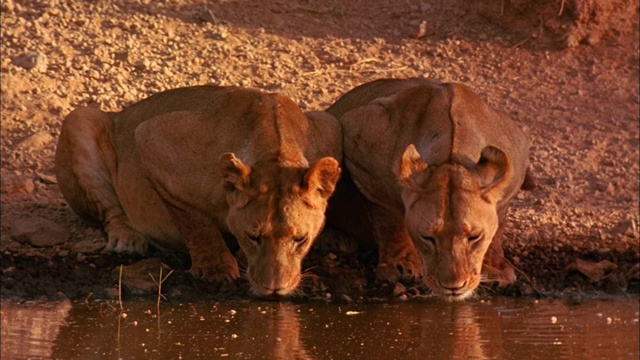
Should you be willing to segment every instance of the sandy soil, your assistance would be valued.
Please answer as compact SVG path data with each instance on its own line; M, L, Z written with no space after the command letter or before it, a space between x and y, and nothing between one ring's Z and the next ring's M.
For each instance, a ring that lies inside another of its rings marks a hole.
M518 2L477 2L472 8L459 1L419 0L289 1L228 0L206 1L191 0L161 1L2 0L1 97L2 115L2 232L0 246L2 265L2 296L11 298L113 296L115 280L110 272L121 264L135 264L140 258L99 252L106 242L103 232L80 221L66 204L53 177L53 156L62 119L75 107L91 105L111 112L165 89L208 83L254 87L288 95L306 110L325 109L341 94L362 83L379 78L419 76L466 83L493 106L510 113L530 137L532 167L538 186L532 191L519 193L513 204L508 226L506 254L520 271L517 284L504 288L488 287L480 293L508 295L638 293L638 115L639 111L637 1L626 1L632 14L589 33L587 19L579 17L578 1ZM413 297L425 291L420 286L379 286L371 279L376 253L368 249L355 252L318 247L305 262L319 277L306 286L312 297L340 299ZM246 284L230 289L216 289L188 277L188 256L156 252L153 256L176 270L162 287L173 297L204 298L243 294Z

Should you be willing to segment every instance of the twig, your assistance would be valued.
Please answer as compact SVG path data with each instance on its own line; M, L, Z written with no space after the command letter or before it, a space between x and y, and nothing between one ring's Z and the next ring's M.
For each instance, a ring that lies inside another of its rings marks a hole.
M379 60L375 58L365 58L367 59L362 59L357 61L351 65L350 64L349 71L353 71L354 67L355 67L358 65L359 65L370 62L376 62Z
M540 24L539 25L539 29L537 34L533 34L512 46L509 48L515 48L520 46L532 39L541 38L544 33L544 20L541 12L539 15Z
M302 75L316 75L325 73L336 72L352 72L351 68L350 69L346 69L324 70L316 70L308 72L301 74ZM408 68L408 66L407 66L396 67L398 68L384 69L366 70L358 71L362 73L371 72L377 73L384 72L390 72L404 70Z
M531 40L531 36L528 36L528 37L512 46L511 45L512 50L514 48L516 48L524 44L530 40Z
M88 302L90 298L94 295L91 291L85 299L84 302L87 305L89 305Z
M501 16L505 15L504 14L504 12L505 0L502 0L501 3L500 17Z
M564 10L565 0L561 0L560 9L558 15L557 15L558 17L562 16Z
M123 266L121 263L120 267L119 274L118 293L120 309L121 314L124 312L122 298L122 278L123 270Z
M531 280L523 271L518 268L510 261L505 257L502 258L515 270L521 275L522 275L524 279L531 287L538 297L539 297L543 296L541 294L536 288Z
M157 308L157 313L159 317L160 313L160 306L161 298L164 298L166 301L166 297L162 294L162 283L173 273L173 269L163 278L162 274L163 270L163 266L160 266L159 279L159 281L155 281L157 280L150 274L149 275L154 283L158 286Z

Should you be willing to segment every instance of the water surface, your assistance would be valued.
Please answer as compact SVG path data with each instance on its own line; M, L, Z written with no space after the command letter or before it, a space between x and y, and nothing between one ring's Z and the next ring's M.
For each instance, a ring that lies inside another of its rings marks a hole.
M28 303L2 302L2 359L50 358L55 359L172 359L416 359L438 358L457 359L639 359L638 298L603 301L591 301L571 305L562 301L496 298L489 301L450 303L435 300L417 303L349 305L342 304L261 302L176 304L162 302L159 317L155 302L124 302L124 318L116 302L70 302Z

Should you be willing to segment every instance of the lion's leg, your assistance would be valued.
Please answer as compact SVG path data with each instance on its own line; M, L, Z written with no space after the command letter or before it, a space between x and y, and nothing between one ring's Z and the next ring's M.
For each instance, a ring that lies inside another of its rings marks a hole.
M390 211L378 206L373 205L371 210L375 239L378 250L378 265L376 271L377 278L384 281L395 282L402 278L414 280L422 275L422 264L404 223L403 213Z
M514 269L509 262L505 259L502 244L502 238L504 230L504 220L501 220L499 227L491 242L483 261L483 272L489 280L498 282L501 287L512 283L516 280Z
M217 226L200 221L191 214L167 204L167 206L173 218L175 224L184 240L191 257L192 263L190 271L194 277L201 278L211 282L231 282L240 276L237 262L227 246L223 237Z
M133 228L123 209L114 188L113 181L117 160L111 137L112 129L112 121L107 113L91 108L80 108L69 114L63 122L55 157L56 173L60 190L71 207L77 214L86 220L102 224L108 236L108 244L106 249L121 252L144 253L148 247L148 241Z

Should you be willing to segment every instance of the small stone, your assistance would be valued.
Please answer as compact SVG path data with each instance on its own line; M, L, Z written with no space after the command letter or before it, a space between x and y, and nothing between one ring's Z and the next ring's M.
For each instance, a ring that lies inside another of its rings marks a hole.
M393 297L395 298L400 297L400 296L405 294L406 290L406 288L403 284L399 283L396 283L393 292Z
M87 239L79 242L73 245L71 249L72 252L77 254L81 253L86 254L96 254L100 252L105 246L105 242L95 239Z
M9 173L3 171L2 173L0 190L2 194L14 194L18 193L29 194L33 192L35 188L34 182L30 179L23 179L21 176Z
M17 146L18 149L29 150L41 150L48 144L53 140L53 136L46 132L42 131L34 134L21 141Z
M333 268L336 266L336 260L337 256L335 254L331 253L329 253L321 259L321 261L322 265L326 267Z
M162 263L159 258L152 258L150 259L146 259L129 266L124 266L122 272L122 285L132 293L135 294L140 294L157 293L158 287L157 283L161 266L163 269L163 277L171 271L171 268L167 265ZM120 267L117 267L112 270L112 277L115 281L119 281ZM151 276L157 281L155 283Z
M567 271L575 271L579 272L589 278L593 282L598 282L609 273L613 271L617 270L618 266L615 264L607 260L604 260L597 263L580 259L576 259L575 261L568 265L565 269Z
M113 287L109 288L106 288L105 290L107 297L112 298L118 298L120 293L118 289L119 288L114 288Z
M345 294L341 294L343 295L341 296L342 300L346 302L347 303L352 303L353 301L351 297Z
M3 12L9 13L13 13L15 6L13 0L5 0L7 1L3 1L2 5L1 9L2 7Z
M36 217L31 218L22 218L15 221L12 225L11 233L13 238L22 243L26 243L38 247L50 247L65 243L69 238L70 234L62 227L46 219Z
M12 60L14 64L27 70L30 70L34 69L39 72L46 72L48 64L47 58L44 54L40 54L36 52L31 51L24 54L13 59Z
M46 184L57 184L57 181L56 177L52 175L48 175L36 172L36 175L37 179Z

